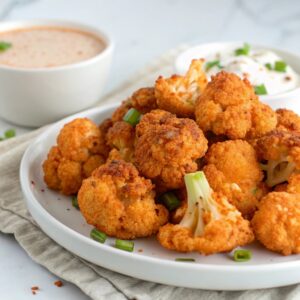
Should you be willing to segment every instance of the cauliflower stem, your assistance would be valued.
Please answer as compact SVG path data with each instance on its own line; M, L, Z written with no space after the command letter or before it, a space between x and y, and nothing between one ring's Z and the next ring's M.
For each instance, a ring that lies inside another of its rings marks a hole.
M286 182L295 169L295 163L293 162L288 161L286 157L284 156L277 160L270 160L265 164L261 164L261 166L262 170L266 171L267 176L266 183L269 187L272 187L278 184Z
M220 219L220 214L217 208L217 206L212 196L212 191L205 176L204 172L200 171L194 173L186 174L184 178L187 190L188 200L188 206L185 214L180 224L182 226L191 229L195 237L203 235L205 225L203 216L204 212L210 212L212 220L216 220Z

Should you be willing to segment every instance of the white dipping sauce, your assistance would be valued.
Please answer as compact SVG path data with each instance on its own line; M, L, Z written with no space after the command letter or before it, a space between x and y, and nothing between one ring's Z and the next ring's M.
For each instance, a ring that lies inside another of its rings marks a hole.
M238 75L242 78L246 77L251 83L254 86L264 85L268 95L273 95L282 93L294 89L299 86L299 76L290 66L286 66L285 72L281 72L274 70L275 62L284 60L277 55L277 54L269 50L251 49L247 55L236 55L235 52L236 48L232 48L225 51L216 53L207 57L206 58L206 62L219 61L219 65L221 68L216 65L210 68L207 72L209 78L222 70L234 73ZM266 66L266 64L270 64L273 70L269 70Z

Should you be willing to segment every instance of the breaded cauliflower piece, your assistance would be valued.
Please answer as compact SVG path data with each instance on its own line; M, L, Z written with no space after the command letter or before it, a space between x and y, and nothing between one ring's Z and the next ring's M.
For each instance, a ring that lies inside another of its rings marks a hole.
M246 218L252 217L256 209L259 200L262 196L263 191L260 187L263 179L263 173L257 160L255 151L249 143L243 140L230 140L228 141L216 143L211 146L205 156L205 160L207 164L203 169L211 187L216 192L220 192L228 198L231 204L233 204L242 214Z
M128 99L123 101L120 106L116 109L112 115L111 119L113 123L118 121L122 121L123 119L123 118L129 109L132 108L131 100L130 98Z
M136 109L143 114L150 112L152 110L157 109L157 106L155 94L155 89L152 87L148 87L146 88L141 88L134 92L131 97L131 101L132 107Z
M174 115L168 112L160 110L155 110L143 116L140 122L136 127L136 141L134 155L136 165L139 171L146 177L152 180L161 191L165 189L176 189L184 186L183 176L187 173L193 172L197 170L197 164L196 160L204 155L207 149L207 141L202 132L194 121L190 119L184 119L178 118Z
M217 135L225 135L231 139L255 138L263 135L275 128L277 123L276 113L268 106L260 102L255 94L254 90L250 83L247 79L242 80L235 74L222 71L213 77L196 102L195 110L196 122L204 132L211 131Z
M158 231L159 227L166 223L168 219L168 210L162 205L156 204L154 200L155 194L151 181L139 176L137 169L130 163L120 160L111 160L94 171L91 177L84 180L78 194L78 201L81 212L88 223L100 230L111 236L123 239L131 239L150 236L154 234Z
M256 238L268 249L272 251L278 252L284 255L296 254L300 253L300 194L293 194L285 192L272 192L262 199L259 205L259 209L255 214L251 222Z
M49 152L47 159L43 162L44 179L49 188L61 191L64 195L71 195L77 193L80 187L82 180L90 175L95 168L104 163L107 155L107 147L100 131L96 124L87 118L78 118L65 125L60 132L57 138L57 146L52 147Z
M106 137L108 145L112 148L116 148L119 152L120 156L126 161L131 162L133 161L133 156L135 137L135 128L129 124L123 121L118 121L114 123L114 124L108 131Z
M185 175L185 180L188 196L188 206L185 215L179 224L175 225L169 223L159 229L158 240L162 246L168 249L184 252L198 251L200 253L206 255L221 252L230 251L236 247L246 245L254 240L254 236L250 226L250 222L244 219L236 208L230 204L224 195L212 191L205 177L202 171Z
M166 79L161 76L156 80L155 89L155 96L157 100L157 104L158 108L168 111L175 114L179 117L194 117L195 103L197 99L204 89L207 84L207 80L205 72L203 71L203 67L204 59L193 59L188 71L185 76L173 75L169 78Z
M277 129L279 130L283 130L300 132L300 116L298 115L294 112L290 110L286 109L277 109L276 112L278 121L277 125Z
M263 162L267 161L266 164L261 164L262 169L266 172L266 184L270 187L283 183L288 180L289 176L294 172L300 170L300 133L284 131L275 130L260 138L256 141L255 146L257 154L259 160Z

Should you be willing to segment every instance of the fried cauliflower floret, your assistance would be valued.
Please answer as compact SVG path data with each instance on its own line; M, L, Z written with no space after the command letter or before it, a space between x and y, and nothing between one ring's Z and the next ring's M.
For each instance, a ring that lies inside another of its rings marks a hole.
M259 102L253 88L247 79L242 80L235 74L222 71L213 77L196 102L195 111L196 120L201 129L205 132L210 131L217 135L225 135L231 139L237 139L252 138L261 136L275 128L277 123L277 118L275 112L268 106Z
M119 152L119 153L124 160L129 162L133 161L133 154L135 138L135 128L128 123L127 123L123 121L118 121L109 129L107 134L106 136L108 145L112 148L116 148Z
M180 117L194 117L195 103L197 99L204 89L207 83L207 79L204 71L203 70L203 64L204 60L200 59L194 59L191 63L188 71L185 76L174 75L167 79L160 76L157 80L155 86L155 96L157 100L157 104L158 108L168 111L175 114Z
M298 115L294 112L290 110L286 109L277 109L276 112L278 121L277 128L277 129L282 130L293 131L300 132L300 116Z
M57 138L57 146L52 147L49 152L47 159L43 162L44 179L49 188L61 191L63 194L68 195L75 194L79 190L82 180L90 175L95 168L104 163L107 155L107 148L101 132L95 123L85 118L76 119L65 125L60 132Z
M183 176L187 173L193 172L197 170L197 164L196 160L204 155L207 149L207 141L202 132L194 121L190 119L181 119L168 112L160 110L156 110L144 115L140 122L136 127L136 141L134 154L135 158L135 163L139 171L146 177L153 180L159 189L176 189L184 186Z
M255 214L251 222L256 238L268 249L272 251L278 252L284 255L296 254L300 253L300 194L293 194L285 192L272 192L262 199L259 206L259 210Z
M155 96L155 91L153 87L150 87L146 88L142 88L134 92L131 97L131 101L132 107L136 109L140 112L144 114L149 112L152 110L157 109L156 97Z
M250 222L242 218L240 212L233 206L229 203L224 195L212 191L207 181L203 172L197 172L185 175L185 180L188 196L188 205L184 216L180 223L176 225L170 224L160 227L158 235L158 239L162 246L168 249L185 252L190 252L195 251L206 255L221 252L230 251L236 247L246 245L254 240L254 236L250 226Z
M80 209L87 222L110 236L116 237L122 239L133 239L139 237L145 237L153 235L158 231L159 227L166 223L168 219L168 212L166 208L160 204L156 204L154 200L155 194L151 181L139 176L137 169L130 163L120 160L112 160L101 166L93 172L92 176L84 180L78 194L78 201Z
M118 121L122 121L123 119L123 118L129 109L132 108L131 100L130 98L128 99L123 101L120 106L116 109L112 115L111 119L113 123Z
M300 170L300 133L276 130L271 132L265 136L257 140L255 145L258 158L263 162L267 162L261 164L262 169L266 172L266 184L270 187L286 182L292 173Z
M251 145L247 142L242 140L232 140L213 144L209 149L205 157L207 164L203 169L211 187L214 191L223 193L235 207L247 218L251 217L256 209L259 200L262 195L262 191L260 187L263 177L263 173L257 160L255 151Z

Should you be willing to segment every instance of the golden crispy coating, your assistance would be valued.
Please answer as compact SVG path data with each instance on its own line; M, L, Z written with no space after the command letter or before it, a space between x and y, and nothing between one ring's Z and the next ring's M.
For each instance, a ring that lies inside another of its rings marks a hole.
M241 140L232 140L213 144L209 149L205 157L207 164L203 169L212 189L218 192L222 192L237 209L247 218L251 217L255 211L259 200L262 195L263 190L259 188L263 178L263 173L257 160L255 151L251 145L245 141Z
M277 120L276 115L269 107L259 102L250 83L247 79L241 80L237 75L223 71L212 77L211 81L197 100L195 110L196 120L201 129L205 132L210 131L217 135L225 135L232 139L242 139L248 136L252 138L257 136L261 136L276 127Z
M189 252L196 251L202 254L208 255L220 252L225 252L230 251L238 246L242 246L252 242L254 237L249 221L243 219L241 215L233 206L228 203L226 198L220 194L214 192L213 196L221 216L217 219L213 219L208 215L205 216L205 226L203 234L200 236L194 236L191 230L182 226L181 224L174 225L170 224L163 226L159 229L158 239L162 246L168 249L183 252Z
M294 131L300 132L300 116L298 115L294 112L290 110L286 109L277 109L276 112L278 121L277 128L277 129L281 130Z
M194 59L191 64L187 73L185 76L174 75L166 79L161 76L157 79L155 86L155 94L157 101L158 108L171 112L175 114L180 117L194 117L195 104L196 100L204 89L207 83L207 79L204 71L203 70L203 59L197 59L199 60Z
M124 116L131 107L132 109L131 101L130 97L129 99L123 101L119 107L113 113L111 118L112 122L122 121Z
M137 136L134 155L135 155L135 162L140 172L146 177L152 179L159 188L172 189L180 188L184 186L183 177L185 173L189 173L197 170L197 165L196 160L204 155L207 149L207 141L202 132L194 121L189 119L180 119L171 113L160 110L155 110L143 116L140 123L136 126L136 134Z
M260 102L258 102L254 105L252 105L251 113L252 123L250 130L247 133L246 137L247 139L258 138L263 136L269 132L275 129L277 125L277 116L275 112L267 105Z
M111 236L123 239L133 239L139 237L146 237L156 233L161 225L165 224L168 219L168 212L164 206L154 203L155 192L151 181L139 176L137 169L132 164L119 160L112 160L101 166L93 172L92 176L84 180L78 194L78 201L81 211L87 222L102 231Z
M57 139L57 146L51 148L47 158L43 164L44 175L44 179L49 188L55 189L61 191L63 194L68 195L74 194L79 190L82 180L90 175L93 170L104 162L107 154L107 147L105 144L104 139L99 129L96 124L85 118L80 119L76 119L64 126L60 132Z
M131 97L131 101L132 107L136 109L140 112L144 114L149 112L152 110L157 109L156 99L155 96L154 89L153 87L150 87L146 88L142 88L134 92Z
M106 135L108 131L113 125L114 124L111 118L106 118L108 119L105 119L100 123L99 128L101 132L104 135L102 136L106 136Z
M125 161L132 162L133 160L133 154L135 138L135 128L129 124L123 121L118 121L108 130L107 137L107 142L110 147L119 150L119 154Z
M286 255L295 254L300 253L300 194L292 194L284 192L272 192L262 199L259 206L259 210L255 214L251 222L257 239L268 249Z

